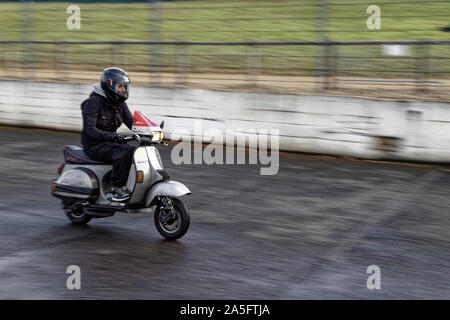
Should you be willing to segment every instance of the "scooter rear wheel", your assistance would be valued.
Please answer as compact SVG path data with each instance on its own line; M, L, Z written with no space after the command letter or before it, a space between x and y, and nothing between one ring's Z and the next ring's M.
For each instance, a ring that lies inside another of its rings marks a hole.
M83 225L87 224L92 218L92 217L86 214L82 206L78 206L80 207L74 207L66 209L65 210L66 215L70 221L74 224Z
M161 208L157 206L155 211L154 218L155 225L159 233L164 237L169 240L175 240L181 238L187 231L189 227L190 223L190 216L189 212L184 204L181 200L175 198L171 198L173 206L173 218L169 219L165 224L164 219L165 212Z

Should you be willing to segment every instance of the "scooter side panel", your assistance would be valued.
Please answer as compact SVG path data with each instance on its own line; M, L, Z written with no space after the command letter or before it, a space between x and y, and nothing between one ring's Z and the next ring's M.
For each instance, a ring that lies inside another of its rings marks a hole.
M133 162L130 168L130 169L127 181L126 186L131 192L133 192L136 184L136 168L134 162Z
M149 187L164 178L159 174L157 170L161 170L163 169L161 160L158 149L156 147L152 146L147 146L146 149L150 165L151 175L151 184L147 185ZM147 193L148 189L148 187L146 191Z
M72 164L66 164L61 175L62 178L67 171L79 168L85 168L91 170L96 176L99 182L99 187L100 191L96 203L99 204L105 204L110 202L105 198L105 193L109 191L104 189L108 187L104 185L104 177L111 171L112 167L111 165L92 165ZM71 186L71 183L67 184Z
M130 171L129 176L132 175L136 176L138 171L143 171L143 183L138 183L136 177L135 179L136 182L133 189L128 188L133 191L133 193L129 203L136 203L144 201L148 186L151 184L151 169L146 149L145 147L138 147L135 152L133 157L134 163L134 172Z

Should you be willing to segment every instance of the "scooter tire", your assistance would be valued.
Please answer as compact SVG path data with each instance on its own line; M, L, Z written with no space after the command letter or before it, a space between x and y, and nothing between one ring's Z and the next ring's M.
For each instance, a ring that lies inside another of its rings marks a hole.
M83 211L84 212L78 212L74 214L73 212L65 212L67 217L73 224L80 225L84 225L91 221L92 219L92 217L87 214Z
M190 223L190 215L188 210L182 201L176 198L171 198L174 208L176 211L177 219L179 224L175 230L169 230L164 224L161 220L161 214L163 211L157 206L155 210L154 219L155 225L159 233L168 240L175 240L180 238L185 235L189 227Z

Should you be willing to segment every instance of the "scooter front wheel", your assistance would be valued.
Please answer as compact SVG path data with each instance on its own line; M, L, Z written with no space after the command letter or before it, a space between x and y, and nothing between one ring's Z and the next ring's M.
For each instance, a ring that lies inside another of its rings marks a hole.
M164 237L169 240L174 240L182 237L187 231L189 227L190 223L190 216L189 212L186 207L182 201L176 198L171 198L172 204L172 210L169 212L166 211L159 206L157 206L155 210L154 219L155 225L159 233Z

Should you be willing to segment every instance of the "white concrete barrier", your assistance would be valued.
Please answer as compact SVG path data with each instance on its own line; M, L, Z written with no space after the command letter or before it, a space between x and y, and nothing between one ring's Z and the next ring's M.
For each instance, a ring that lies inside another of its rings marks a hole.
M318 95L261 93L255 92L218 91L197 89L174 89L139 87L131 87L131 97L128 101L131 111L142 110L153 120L158 123L165 119L165 130L169 138L173 130L183 128L193 133L195 122L201 123L203 130L216 128L223 132L227 129L237 130L256 129L279 129L281 150L352 156L371 159L390 159L441 162L450 162L450 103L431 101L401 101L381 99L344 97ZM0 81L0 124L23 126L75 131L81 131L82 127L80 104L92 90L92 86L84 84L22 81ZM193 137L197 142L199 137Z

